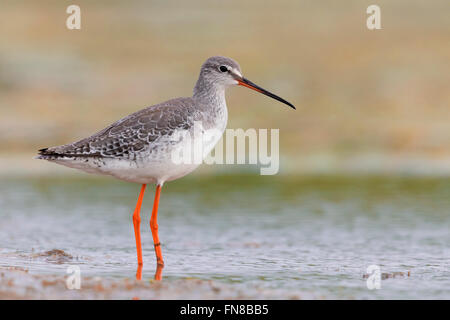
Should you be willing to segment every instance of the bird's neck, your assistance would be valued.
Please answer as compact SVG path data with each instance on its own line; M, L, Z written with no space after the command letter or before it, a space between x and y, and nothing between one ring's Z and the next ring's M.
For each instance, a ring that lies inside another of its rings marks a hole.
M225 90L224 86L209 82L204 79L200 77L197 82L194 88L193 93L193 98L199 100L206 105L213 108L218 107L222 107L226 105L225 100Z

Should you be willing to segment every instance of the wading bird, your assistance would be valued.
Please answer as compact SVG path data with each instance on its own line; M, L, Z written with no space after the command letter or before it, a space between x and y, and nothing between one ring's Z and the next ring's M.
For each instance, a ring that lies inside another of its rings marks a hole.
M197 83L194 88L192 97L176 98L138 111L116 122L92 136L69 144L41 149L37 158L46 160L90 173L109 175L122 180L142 184L136 207L133 216L133 220L136 243L138 267L136 277L139 281L142 277L142 268L143 264L140 231L140 210L147 184L156 184L156 192L150 222L157 262L155 280L161 280L164 265L158 233L157 215L161 189L164 183L183 177L194 170L199 164L173 163L171 156L175 150L182 149L187 142L184 138L173 139L175 133L185 132L191 134L195 123L202 123L203 130L218 130L223 134L227 121L227 108L225 98L225 88L234 85L244 86L277 100L295 109L292 104L253 83L242 76L239 64L232 59L221 56L215 56L210 58L202 65ZM202 148L208 154L221 137L219 136ZM187 135L178 135L179 138Z

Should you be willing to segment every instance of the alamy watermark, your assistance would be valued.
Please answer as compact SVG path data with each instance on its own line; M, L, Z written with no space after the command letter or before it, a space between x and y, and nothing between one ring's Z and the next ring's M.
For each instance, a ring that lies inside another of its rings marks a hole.
M81 28L81 10L79 6L77 5L69 5L66 10L66 14L71 14L67 17L66 22L66 27L70 30L80 30Z
M369 30L376 30L374 29L380 30L381 28L381 10L379 6L377 5L371 5L367 7L366 12L366 13L371 15L366 19L366 25Z
M66 20L66 27L70 30L81 30L81 9L78 5L72 4L67 7L66 12L69 15ZM381 10L379 6L375 4L367 6L366 12L369 16L366 21L366 25L369 30L381 29Z
M366 285L369 290L380 289L381 287L381 270L379 266L377 265L371 265L366 268L367 276Z
M79 290L81 287L81 270L79 266L73 265L69 265L66 270L66 273L69 274L66 280L66 285L67 289L72 290Z
M273 175L278 173L279 169L279 129L270 129L270 135L268 129L257 129L251 128L244 131L243 129L226 129L224 135L224 139L221 139L223 133L221 130L213 128L204 128L202 121L196 121L190 130L179 130L174 133L171 138L172 142L179 146L172 149L171 156L172 163L178 165L184 164L188 165L205 163L209 165L216 164L258 164L261 166L260 171L260 175Z

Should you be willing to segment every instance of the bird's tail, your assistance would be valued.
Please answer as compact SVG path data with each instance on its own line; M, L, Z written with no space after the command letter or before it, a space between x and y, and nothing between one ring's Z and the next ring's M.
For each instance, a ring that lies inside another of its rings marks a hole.
M65 155L58 153L52 150L52 148L44 148L38 150L38 155L33 158L35 159L50 160L54 160L60 158L65 157Z

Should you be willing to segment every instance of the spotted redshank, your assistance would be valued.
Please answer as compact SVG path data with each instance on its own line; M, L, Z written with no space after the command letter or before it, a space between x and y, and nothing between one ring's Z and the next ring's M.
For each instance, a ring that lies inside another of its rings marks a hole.
M143 264L140 231L140 210L147 184L156 184L156 192L150 222L157 262L155 280L161 280L164 265L158 233L157 215L161 189L164 183L183 177L195 169L200 163L174 163L172 155L174 150L182 149L187 142L187 138L173 138L177 132L177 137L191 137L195 123L201 123L203 130L215 129L221 134L204 146L204 155L210 152L226 128L227 118L227 108L225 98L225 88L234 85L244 86L275 99L295 109L291 103L258 86L242 76L239 64L232 59L221 56L215 56L208 59L202 66L198 80L194 88L192 97L176 98L138 111L116 122L92 136L69 144L41 149L37 158L46 160L90 173L109 175L122 180L142 184L136 207L133 216L133 220L136 243L138 267L136 277L139 281L142 277L142 268ZM180 131L188 134L179 135Z

